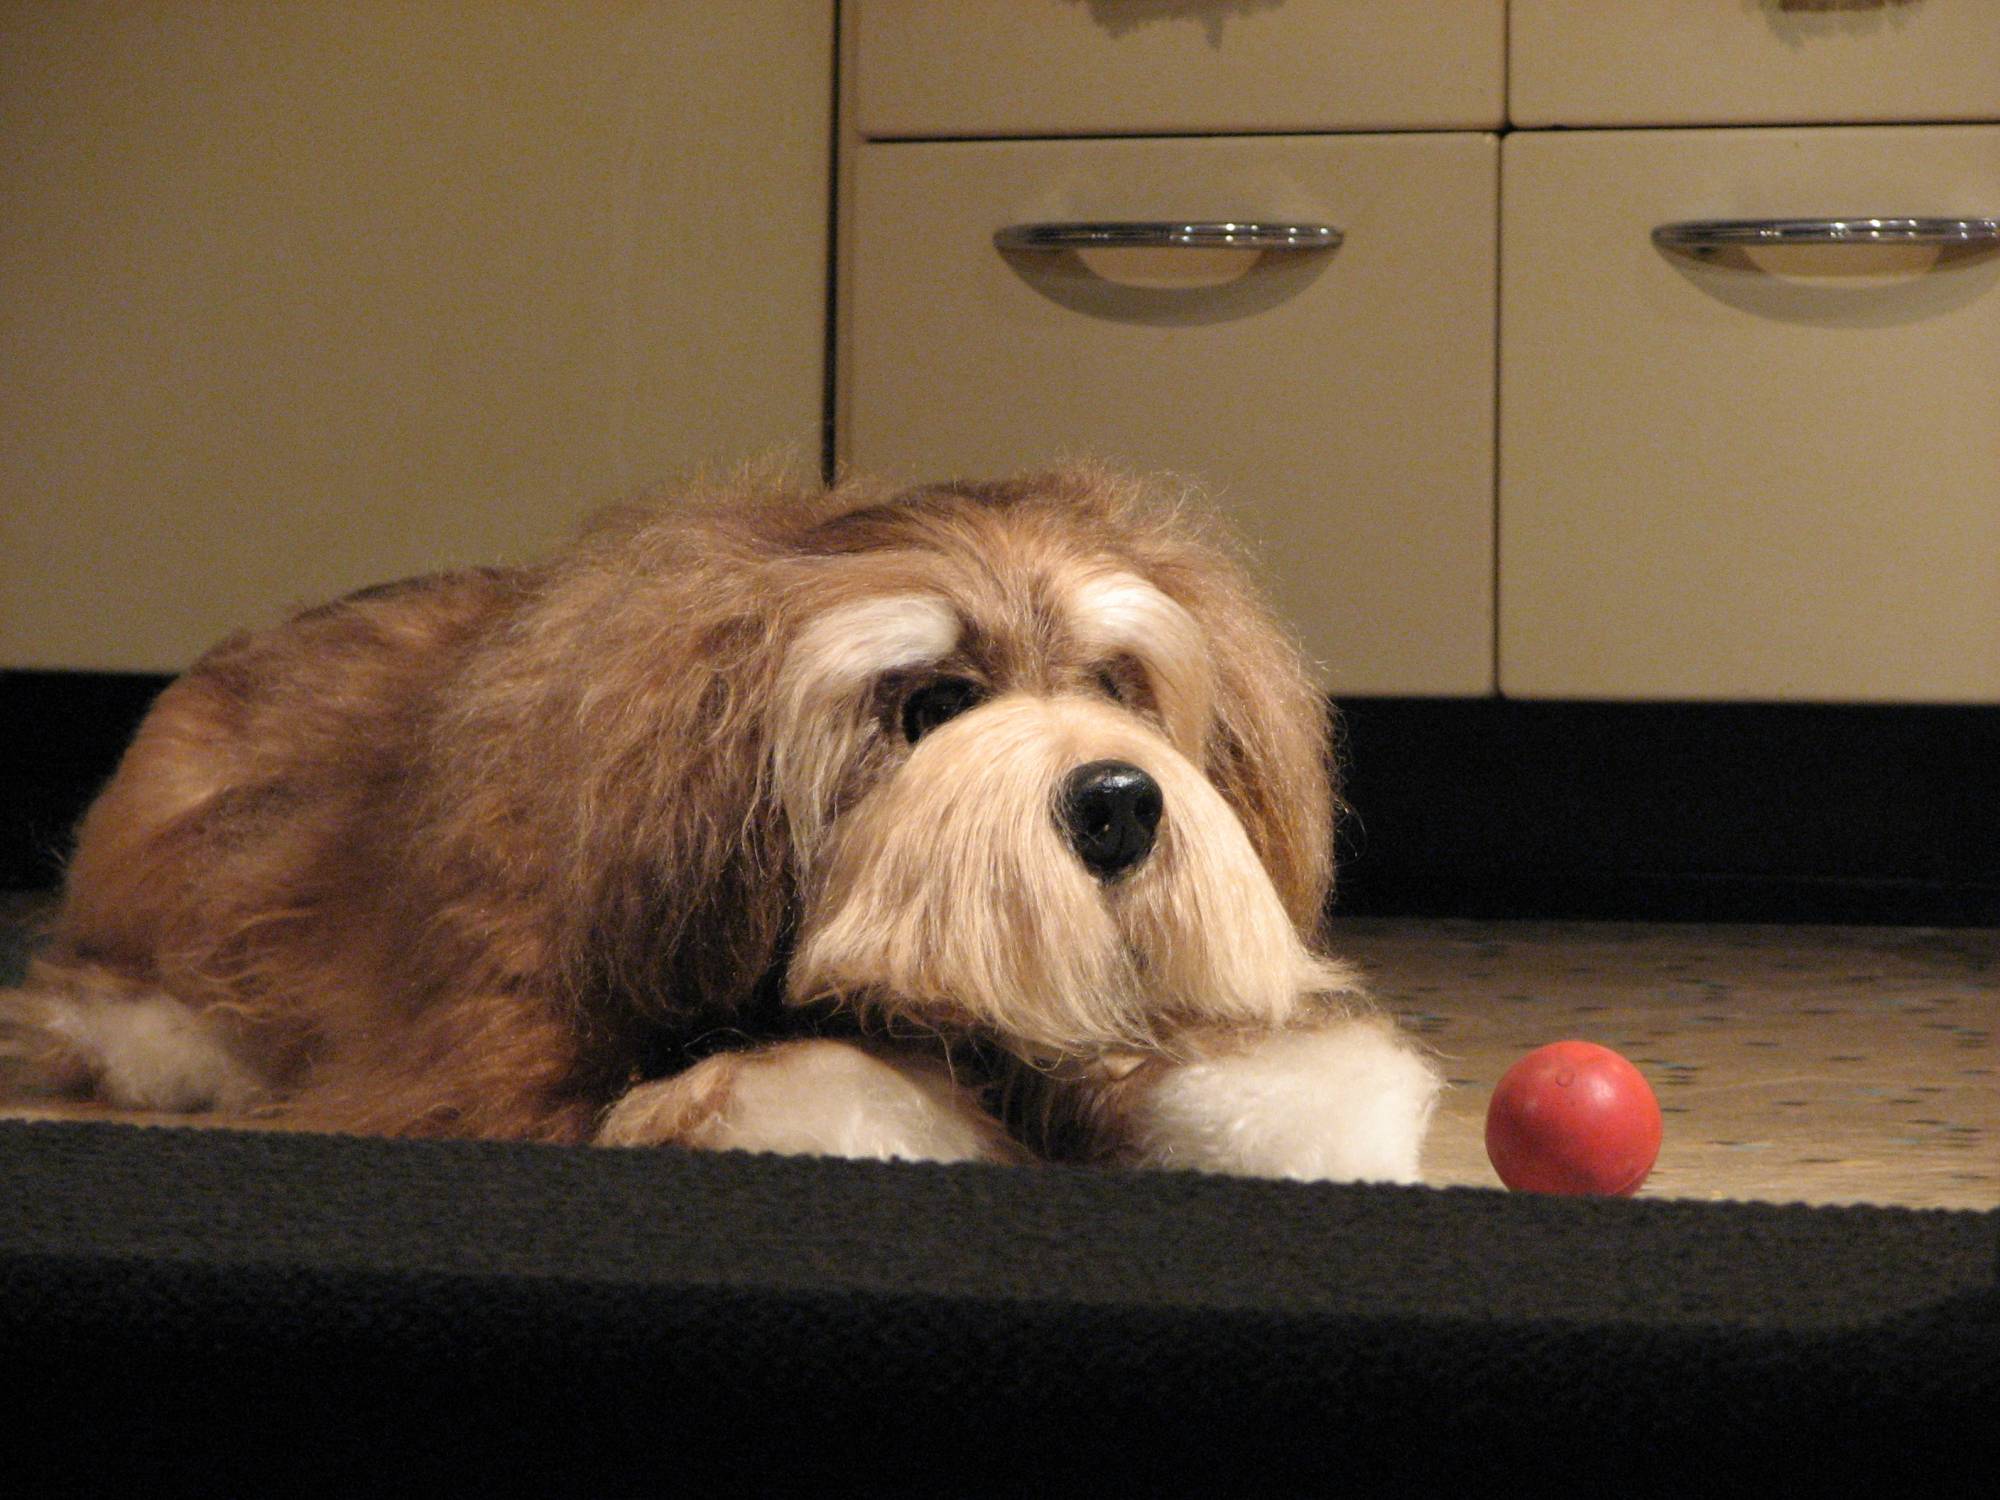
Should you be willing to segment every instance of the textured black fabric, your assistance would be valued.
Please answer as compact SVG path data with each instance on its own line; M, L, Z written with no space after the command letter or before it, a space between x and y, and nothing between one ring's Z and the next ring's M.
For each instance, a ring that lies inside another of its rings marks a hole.
M956 1493L1050 1481L1060 1490L1283 1492L1468 1479L1483 1493L1535 1477L1610 1476L1629 1489L1700 1493L1753 1477L1791 1481L1893 1461L1901 1476L1990 1473L2000 1404L2000 1214L1524 1198L1495 1192L1287 1185L1178 1174L857 1164L745 1157L19 1123L0 1127L0 1345L12 1376L6 1478L42 1469L66 1490L142 1461L140 1492L262 1493L308 1481L354 1490L658 1493L799 1479Z

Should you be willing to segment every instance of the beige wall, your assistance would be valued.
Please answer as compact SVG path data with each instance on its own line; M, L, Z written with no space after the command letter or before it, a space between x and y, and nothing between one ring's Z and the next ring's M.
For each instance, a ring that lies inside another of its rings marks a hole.
M533 551L591 510L688 471L788 445L813 464L820 444L832 19L831 0L566 0L560 4L74 4L67 0L0 0L0 666L175 669L228 628L374 579Z

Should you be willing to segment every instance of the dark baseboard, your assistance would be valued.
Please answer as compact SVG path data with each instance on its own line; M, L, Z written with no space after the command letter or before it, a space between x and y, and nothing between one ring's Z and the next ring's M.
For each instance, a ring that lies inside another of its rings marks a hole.
M2000 707L1526 702L1503 700L1357 699L1341 704L1351 817L1343 832L1343 882L1336 909L1347 914L1916 925L2000 925Z
M2000 707L1641 704L1378 698L1342 702L1342 741L1352 815L1343 827L1340 911L1347 915L2000 926ZM55 883L73 827L167 677L141 674L0 672L0 888L37 889Z
M41 889L57 883L77 820L116 767L122 752L150 705L172 678L155 674L0 670L0 889Z

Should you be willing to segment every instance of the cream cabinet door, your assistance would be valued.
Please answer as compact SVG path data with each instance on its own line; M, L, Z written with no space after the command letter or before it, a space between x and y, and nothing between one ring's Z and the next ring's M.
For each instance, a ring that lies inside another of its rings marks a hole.
M1509 0L1509 118L1517 125L1656 125L1968 120L2000 118L2000 4L1992 0Z
M832 8L828 0L748 0L724 6L612 0L523 7L464 0L414 5L237 4L217 7L29 0L0 8L0 665L173 670L229 629L357 585L454 563L516 556L568 531L581 514L692 469L787 445L816 460L821 439Z
M1501 688L1524 696L1855 701L2000 702L2000 252L1856 246L1694 253L1657 247L1653 228L1681 221L1775 217L2000 215L2000 126L1514 134L1504 149L1500 510Z
M1089 0L849 0L844 11L859 130L872 137L1017 136L1489 127L1500 124L1504 106L1505 0Z
M1485 135L863 145L854 154L840 309L838 452L850 465L918 477L1001 474L1082 455L1186 475L1206 485L1249 538L1278 600L1340 693L1477 694L1491 689L1491 508L1495 142ZM994 232L1020 222L1254 220L1332 224L1346 235L1337 250L1288 253L1173 251L1083 254L998 251Z

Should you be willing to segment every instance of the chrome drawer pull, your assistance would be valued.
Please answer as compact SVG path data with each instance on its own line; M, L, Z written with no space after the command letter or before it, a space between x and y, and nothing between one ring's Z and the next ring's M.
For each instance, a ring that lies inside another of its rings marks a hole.
M1685 221L1660 225L1651 231L1652 241L1660 247L1698 250L1795 245L1912 245L2000 245L2000 218L1930 218L1859 217L1846 218L1712 220Z
M1112 249L1213 249L1286 252L1333 249L1343 242L1342 230L1327 225L1248 222L1121 221L1117 222L1061 222L1018 224L997 230L992 238L998 250L1054 251Z

